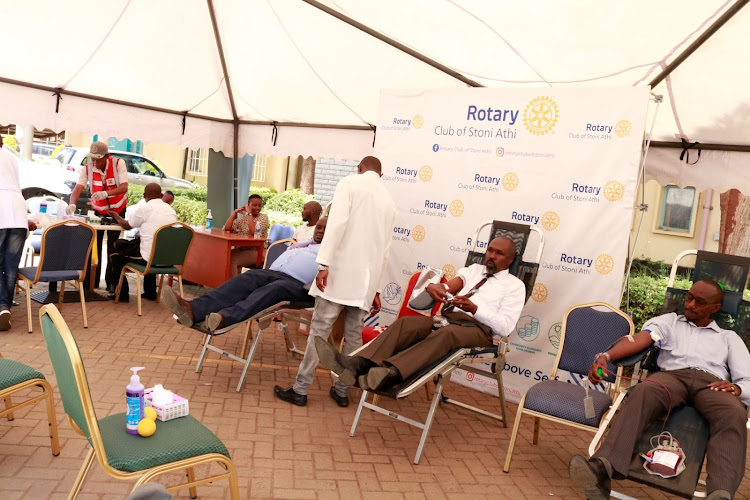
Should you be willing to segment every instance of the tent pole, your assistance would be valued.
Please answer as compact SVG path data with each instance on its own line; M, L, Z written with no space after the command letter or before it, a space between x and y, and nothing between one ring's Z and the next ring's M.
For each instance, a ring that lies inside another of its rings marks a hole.
M381 41L407 54L462 82L472 87L484 87L484 85L470 79L450 68L432 59L421 53L416 51L397 41L380 33L365 25L329 7L314 0L301 0L309 5L320 10Z
M698 148L705 151L709 150L733 152L750 152L750 145L719 144L715 143L700 143ZM651 147L662 148L684 149L684 145L680 142L666 141L651 141Z
M239 123L238 121L235 121L233 125L233 132L234 136L233 147L233 193L234 205L233 205L235 209L239 207L239 202L238 169L238 145Z
M738 0L704 32L681 53L661 72L648 84L653 89L672 72L705 42L740 10L747 4L749 0Z

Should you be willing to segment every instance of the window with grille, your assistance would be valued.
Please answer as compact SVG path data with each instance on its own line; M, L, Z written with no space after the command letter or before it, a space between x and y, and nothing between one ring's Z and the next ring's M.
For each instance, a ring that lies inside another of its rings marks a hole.
M254 159L254 163L252 173L252 181L259 182L265 182L266 176L267 155L256 155Z
M190 150L189 154L187 174L192 176L203 177L207 176L208 151L207 149L201 148L196 150Z
M692 233L695 220L695 213L697 198L697 194L694 187L679 188L678 186L670 185L664 188L663 201L662 199L660 222L658 228L662 230L686 233Z

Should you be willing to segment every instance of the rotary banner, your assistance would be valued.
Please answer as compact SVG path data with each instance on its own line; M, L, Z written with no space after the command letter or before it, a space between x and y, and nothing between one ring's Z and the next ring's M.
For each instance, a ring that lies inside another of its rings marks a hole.
M559 345L562 316L570 306L597 300L619 305L649 93L649 88L551 89L549 88L382 91L375 151L383 166L383 180L395 199L399 210L393 233L382 298L383 307L377 322L390 325L404 296L405 284L412 273L426 266L442 268L450 279L464 264L477 228L486 221L499 220L538 226L544 235L545 245L534 289L510 338L511 349L505 364L504 385L507 399L516 402L532 384L549 377ZM452 380L486 392L498 394L495 379L457 371ZM525 256L535 255L539 240L532 234ZM580 379L562 372L557 378L580 384ZM479 250L486 248L488 231L476 242Z

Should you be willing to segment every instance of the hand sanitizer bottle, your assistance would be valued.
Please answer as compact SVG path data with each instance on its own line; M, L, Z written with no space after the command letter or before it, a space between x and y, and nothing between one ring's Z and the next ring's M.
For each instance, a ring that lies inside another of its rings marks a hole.
M144 369L144 367L134 367L130 370L134 372L130 379L130 383L126 388L127 413L126 416L126 430L128 434L138 435L138 423L144 418L144 385L140 383L140 379L137 373L140 370Z
M206 224L205 229L207 230L211 230L212 228L212 218L211 209L208 209L206 220Z

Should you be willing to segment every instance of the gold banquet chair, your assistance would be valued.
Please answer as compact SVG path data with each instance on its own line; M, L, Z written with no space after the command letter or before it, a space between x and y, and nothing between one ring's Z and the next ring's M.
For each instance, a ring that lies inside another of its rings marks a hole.
M190 415L157 424L157 432L147 439L125 433L126 413L120 413L98 419L95 413L86 374L75 339L59 312L54 305L46 305L40 309L40 321L50 357L52 361L65 411L73 429L87 438L91 446L69 495L71 499L76 499L95 458L106 475L122 480L136 480L133 489L164 474L186 470L188 482L167 488L171 492L189 487L190 497L195 498L197 494L196 486L224 479L229 479L229 492L232 499L240 499L236 469L224 444L207 428ZM201 479L195 479L194 467L215 462L225 470L217 474Z

